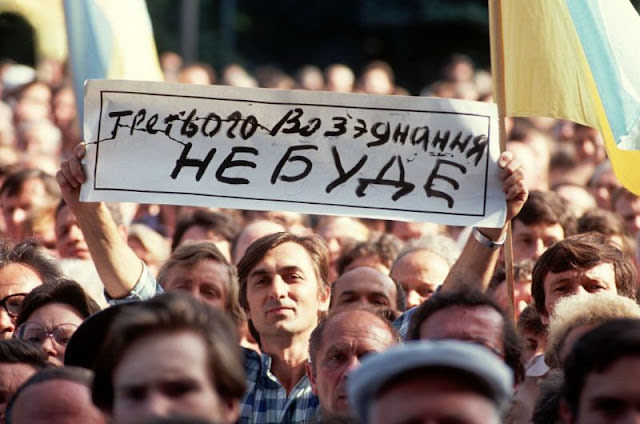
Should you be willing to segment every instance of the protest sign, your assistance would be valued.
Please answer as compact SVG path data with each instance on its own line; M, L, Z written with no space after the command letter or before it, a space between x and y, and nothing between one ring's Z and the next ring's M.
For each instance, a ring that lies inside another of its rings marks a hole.
M88 181L82 186L81 201L121 201L193 205L265 210L286 210L317 214L333 214L462 225L502 226L506 211L496 162L499 155L496 108L493 104L421 97L381 96L303 91L287 91L143 82L94 80L86 82L84 135L88 145L86 162Z

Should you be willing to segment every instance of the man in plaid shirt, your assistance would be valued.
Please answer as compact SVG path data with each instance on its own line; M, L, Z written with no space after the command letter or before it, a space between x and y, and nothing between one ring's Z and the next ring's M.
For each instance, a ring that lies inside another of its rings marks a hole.
M305 374L305 364L308 360L308 345L310 335L318 323L319 317L328 310L330 296L328 251L324 242L317 236L300 237L289 233L275 233L259 239L251 245L238 265L238 273L240 285L240 301L247 313L262 350L262 355L245 349L245 369L247 373L248 389L242 401L240 423L302 423L310 421L316 413L318 399L312 392L309 380Z

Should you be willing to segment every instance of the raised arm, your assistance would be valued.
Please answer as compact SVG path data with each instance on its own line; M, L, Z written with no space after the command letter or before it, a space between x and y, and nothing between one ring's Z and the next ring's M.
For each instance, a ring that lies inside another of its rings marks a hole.
M80 185L87 179L81 161L85 154L85 144L81 143L75 147L72 157L64 161L56 175L65 202L74 214L83 233L97 270L109 296L115 299L127 296L141 276L143 269L143 263L129 246L121 234L108 209L104 203L79 202Z
M500 157L498 163L501 169L500 176L503 183L502 188L505 194L507 203L507 214L505 224L502 228L477 228L479 236L470 235L459 258L452 267L443 285L441 290L453 290L467 287L474 288L484 291L487 289L500 254L500 248L490 248L490 241L495 242L501 241L507 232L507 225L521 210L528 196L528 191L524 183L524 177L521 165L510 152L503 152ZM484 238L484 242L477 241Z

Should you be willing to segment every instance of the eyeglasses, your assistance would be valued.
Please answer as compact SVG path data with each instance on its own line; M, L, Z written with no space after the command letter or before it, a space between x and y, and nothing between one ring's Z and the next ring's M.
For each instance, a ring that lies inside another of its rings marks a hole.
M74 324L66 323L54 327L50 330L38 323L28 322L19 326L16 332L16 336L20 339L40 345L44 344L45 340L48 338L52 338L57 344L62 346L66 345L78 326Z
M19 315L22 305L23 301L27 294L25 293L17 293L15 294L9 295L1 299L0 303L10 317L16 317Z

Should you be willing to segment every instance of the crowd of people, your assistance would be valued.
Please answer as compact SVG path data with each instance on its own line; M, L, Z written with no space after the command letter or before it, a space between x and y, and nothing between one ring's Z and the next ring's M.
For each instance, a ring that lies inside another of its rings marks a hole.
M508 214L503 228L466 228L427 223L288 212L125 203L115 204L79 202L79 190L86 177L82 162L86 150L77 124L73 91L62 67L33 68L6 62L0 66L0 423L362 423L565 424L637 422L640 415L640 368L640 307L637 302L640 220L640 198L620 185L608 161L601 136L594 130L578 124L547 118L513 118L507 120L507 149L497 161ZM305 66L293 77L273 66L258 67L252 74L237 64L228 66L218 74L206 64L184 64L176 53L164 53L160 60L167 82L399 95L410 95L395 83L391 65L378 61L368 64L357 77L347 65ZM441 79L427 85L420 95L491 102L490 76L462 55L454 55L443 70Z

